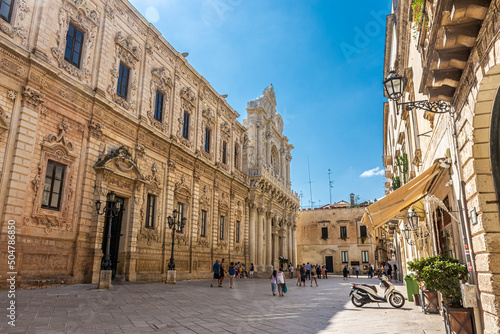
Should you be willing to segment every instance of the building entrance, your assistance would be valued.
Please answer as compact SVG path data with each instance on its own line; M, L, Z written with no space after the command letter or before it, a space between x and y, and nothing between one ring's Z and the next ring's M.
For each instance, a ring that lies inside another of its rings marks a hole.
M115 201L120 204L120 210L117 216L113 217L111 227L110 253L112 270L112 278L114 279L116 275L117 269L119 248L121 233L121 226L123 214L124 202L124 198L116 196ZM105 226L103 238L102 247L103 254L105 254L109 224L109 220L108 213L110 209L109 205L105 217Z
M333 257L331 256L326 256L325 259L326 264L326 268L327 272L328 272L332 273L333 271Z

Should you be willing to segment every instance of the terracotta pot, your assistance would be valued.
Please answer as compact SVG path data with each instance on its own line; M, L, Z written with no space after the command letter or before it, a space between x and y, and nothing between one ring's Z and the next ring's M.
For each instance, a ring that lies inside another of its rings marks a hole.
M457 308L447 307L445 304L443 307L445 311L443 314L445 322L447 333L454 334L460 333L463 334L471 334L475 333L473 319L473 308Z
M435 313L435 314L439 313L439 305L436 291L424 290L422 291L423 297L422 304L424 308L424 313Z

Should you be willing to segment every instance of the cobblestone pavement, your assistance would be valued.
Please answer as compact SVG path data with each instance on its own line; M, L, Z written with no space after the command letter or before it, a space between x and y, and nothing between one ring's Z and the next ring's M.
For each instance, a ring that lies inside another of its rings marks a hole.
M402 309L394 309L388 304L372 304L356 309L349 300L350 283L338 277L331 277L326 280L318 280L319 286L311 288L309 280L306 287L297 287L294 280L287 280L288 292L284 297L272 296L269 279L235 279L235 289L229 289L229 281L225 279L223 288L210 287L210 281L180 282L175 286L158 283L137 283L125 282L114 285L111 291L96 290L96 285L76 285L34 290L18 291L16 301L18 318L15 327L8 326L5 314L0 327L0 333L203 333L368 333L372 334L393 333L445 333L442 317L438 315L424 315L420 309L407 301ZM368 279L350 279L349 281L377 283ZM6 311L6 298L2 298L2 310ZM405 291L404 287L398 286L399 291Z

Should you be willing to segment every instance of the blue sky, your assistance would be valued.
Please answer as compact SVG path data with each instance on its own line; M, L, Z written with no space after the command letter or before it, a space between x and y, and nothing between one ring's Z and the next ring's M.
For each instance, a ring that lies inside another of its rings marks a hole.
M348 200L351 191L364 200L384 197L382 130L383 103L384 99L382 89L385 28L385 16L390 13L390 2L361 0L349 2L325 0L132 0L132 4L154 25L178 52L189 52L188 61L221 94L228 94L227 102L241 115L240 121L246 117L246 103L262 94L263 89L272 83L275 89L278 111L283 117L285 134L296 148L292 152L292 188L299 193L303 192L302 205L309 205L311 200L308 173L308 158L310 163L313 199L316 205L329 203L328 169L331 169L334 182L331 201Z

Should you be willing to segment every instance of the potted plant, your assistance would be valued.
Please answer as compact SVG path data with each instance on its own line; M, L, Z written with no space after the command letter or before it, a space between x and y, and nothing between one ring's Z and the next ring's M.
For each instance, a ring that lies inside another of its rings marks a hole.
M362 236L361 237L361 243L364 244L367 238L368 237Z
M432 256L418 261L408 262L408 268L416 273L416 279L424 284L425 288L432 291L437 291L441 293L443 298L443 314L447 333L457 333L461 331L467 333L473 333L473 309L462 308L462 299L460 283L467 279L467 267L456 259L439 256ZM427 301L424 293L424 302L428 302Z

